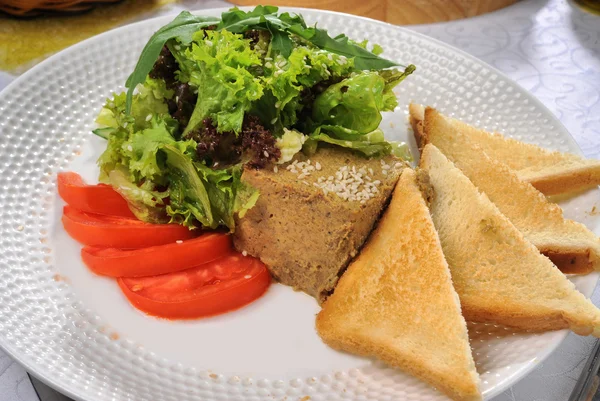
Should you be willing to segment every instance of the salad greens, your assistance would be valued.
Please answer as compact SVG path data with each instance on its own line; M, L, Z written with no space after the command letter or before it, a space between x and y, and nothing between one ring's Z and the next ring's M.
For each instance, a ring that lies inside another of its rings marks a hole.
M197 127L205 118L210 117L217 125L217 129L221 132L232 131L240 133L244 117L251 107L253 102L261 98L263 94L263 87L259 79L250 72L249 68L260 63L260 57L241 36L223 30L219 31L199 32L195 34L192 46L184 50L175 51L176 59L183 59L191 61L196 68L190 68L188 77L184 78L180 75L180 80L185 80L198 89L198 99L184 134Z
M377 72L367 72L349 77L329 87L315 99L312 116L315 122L343 127L361 134L366 134L376 129L382 120L381 111L393 110L397 104L397 100L392 91L393 87L408 75L411 71L402 73L395 70L393 80L386 80Z
M343 34L331 38L326 30L315 27L308 27L301 15L291 15L287 12L277 15L278 8L273 6L258 6L252 11L247 13L238 9L233 9L222 14L222 21L216 29L224 29L232 32L239 33L252 29L267 29L273 36L272 45L275 51L287 58L295 46L290 35L295 35L311 43L315 46L328 52L344 56L348 58L353 58L356 68L360 70L372 70L398 66L395 62L378 57L378 55L351 41Z
M129 203L131 209L140 220L156 223L174 222L194 228L196 220L204 227L216 228L221 225L233 227L233 213L243 213L254 205L259 193L241 182L241 165L228 169L213 170L200 163L195 161L196 144L193 140L177 141L173 134L177 125L172 118L155 115L148 121L144 118L139 130L132 124L123 123L119 126L111 126L114 130L110 135L107 148L98 161L101 168L100 180L111 184ZM124 113L124 95L115 95L110 105L114 105L114 116L121 116L130 121ZM134 95L134 105L138 104L137 100L140 95ZM107 113L100 113L100 122Z
M234 216L241 216L255 204L260 194L242 180L243 168L262 168L270 164L288 162L298 151L315 152L318 146L337 146L347 148L367 157L380 157L392 154L406 159L410 158L406 145L386 141L379 127L383 112L394 110L398 103L393 89L416 68L411 65L405 67L381 57L382 48L375 44L369 51L367 42L354 42L344 35L331 37L326 30L307 25L301 15L281 13L274 6L259 6L248 12L235 8L223 13L221 18L196 16L185 11L156 32L147 43L126 83L127 91L109 98L97 118L98 127L92 133L107 140L107 147L98 161L101 169L100 180L110 184L126 198L134 214L141 220L160 223L173 222L192 228L225 226L233 231L235 224Z
M182 12L170 23L164 26L154 33L144 48L133 72L128 78L126 82L127 92L127 98L126 109L129 114L132 104L133 91L137 86L145 81L148 74L152 69L164 45L169 39L178 38L179 42L190 43L193 34L203 28L219 22L219 18L211 17L195 16L187 12Z

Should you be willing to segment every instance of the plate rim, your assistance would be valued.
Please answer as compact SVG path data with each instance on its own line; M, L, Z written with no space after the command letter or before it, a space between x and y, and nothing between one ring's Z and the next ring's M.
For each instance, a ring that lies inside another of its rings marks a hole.
M279 10L299 13L306 12L327 15L338 15L363 21L373 25L377 25L408 34L433 43L478 64L496 74L507 82L517 87L519 91L538 107L546 111L548 117L569 143L570 147L576 151L579 155L583 155L581 148L572 135L554 113L539 99L503 72L493 66L461 49L437 39L409 28L361 16L341 12L301 7L279 7ZM51 63L86 46L90 43L103 40L107 37L117 34L121 30L130 29L135 26L139 25L156 23L161 20L167 21L173 18L177 13L169 14L146 19L119 26L86 39L63 49L37 64L13 80L0 93L0 100L10 98L10 94L20 83L44 68ZM34 359L26 357L17 352L16 348L10 344L6 337L0 336L0 348L11 358L25 368L27 372L58 392L76 400L86 401L98 399L90 393L78 392L71 390L66 381L60 381L56 375L43 374L38 372ZM533 361L514 373L501 383L507 384L498 384L485 394L484 399L489 400L500 394L520 381L556 351L570 333L567 329L556 331L557 336L553 344ZM219 13L228 10L232 7L210 7L212 8L190 10L191 14L198 15L209 13ZM598 278L590 295L584 294L588 299L598 286ZM243 10L250 10L254 8L250 6L238 7Z

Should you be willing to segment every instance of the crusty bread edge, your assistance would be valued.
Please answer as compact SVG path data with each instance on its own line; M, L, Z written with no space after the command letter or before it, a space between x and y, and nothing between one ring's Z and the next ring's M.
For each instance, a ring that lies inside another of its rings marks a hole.
M565 310L554 310L534 305L529 308L511 306L512 312L506 313L506 305L482 305L476 294L473 299L463 294L461 298L461 304L463 315L467 321L498 323L510 327L533 332L540 332L558 330L567 328L579 335L600 337L600 311L569 282L574 294L587 304L584 310L580 309L577 313ZM512 224L489 199L485 193L481 192L475 187L481 199L487 200L479 206L493 209L498 218ZM424 150L421 160L420 167L429 172L428 159L427 154L434 151L444 154L431 143ZM519 237L534 251L535 247L519 232ZM558 269L550 264L550 269ZM589 314L595 314L592 318ZM449 161L451 165L455 164ZM544 257L538 254L543 259Z
M479 379L476 380L476 387L473 394L467 396L462 392L458 392L455 388L464 389L464 385L453 385L453 383L446 384L434 379L435 375L428 374L430 370L417 357L410 362L394 357L385 346L381 346L373 338L351 330L340 330L332 321L332 313L327 310L327 303L332 302L335 295L335 290L332 296L324 301L315 321L316 329L323 342L334 349L368 357L376 357L391 366L396 367L430 385L435 382L438 390L457 401L481 401L480 384ZM424 191L421 185L429 185L420 181L424 178L415 178L419 191ZM393 203L393 198L400 189L401 177L398 181L391 197ZM368 239L364 245L363 251L373 246ZM460 308L460 303L458 295L453 289L458 308ZM416 174L412 169L406 169L402 174ZM427 208L427 200L421 192L421 198ZM429 216L431 226L434 231L433 222ZM441 245L438 238L438 244L441 253ZM463 317L462 321L466 329L466 323ZM343 275L339 281L347 279ZM473 373L477 375L475 368L473 366ZM380 230L380 224L374 230Z
M595 266L599 263L598 259L600 255L593 255L592 250L588 247L571 247L557 246L557 244L535 244L540 252L547 256L564 274L587 274L593 271ZM429 107L425 108L419 105L412 104L408 107L411 115L411 123L414 119L415 128L415 132L420 131L419 135L423 138L429 138L428 134L430 127L428 115L435 113L441 116L441 118L446 118L435 109Z
M537 176L525 176L519 172L517 172L523 179L531 184L541 192L548 196L578 191L599 186L600 180L600 161L596 164L590 165L577 168L557 174L544 174Z
M544 194L548 196L574 192L596 187L600 184L600 160L598 163L573 169L565 172L556 174L546 171L538 175L526 173L521 177L526 181L530 183L537 189ZM409 103L409 120L420 152L429 141L427 133L424 127L425 106L419 104Z
M423 128L423 124L425 108L421 104L409 103L409 119L419 151L421 152L423 148L428 142L425 132Z
M552 245L536 245L539 251L547 257L565 274L574 274L583 275L588 274L594 271L594 266L598 263L590 248L580 247L562 247L558 248Z
M392 357L386 349L377 345L365 346L362 344L366 343L373 344L373 339L363 336L359 333L352 333L341 336L329 337L324 333L329 331L322 326L328 324L323 322L324 318L323 319L320 313L317 317L317 327L321 328L319 332L322 339L327 345L337 350L367 357L371 357L377 354L377 358L389 365L394 366L426 383L433 382L427 374L428 368L424 365L419 363L419 359L415 358L411 363L407 363ZM438 381L436 389L457 401L481 401L481 396L474 394L468 398L459 394L450 386L445 386Z

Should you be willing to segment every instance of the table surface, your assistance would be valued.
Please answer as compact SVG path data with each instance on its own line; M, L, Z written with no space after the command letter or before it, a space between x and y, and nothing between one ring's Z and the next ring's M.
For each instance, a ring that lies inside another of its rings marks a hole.
M437 24L410 26L409 28L448 43L477 57L505 73L543 102L562 122L571 133L587 157L600 159L600 17L583 12L567 0L526 0L499 11L470 19ZM519 383L497 397L492 401L564 401L568 399L593 345L593 339L570 334L557 350L543 363ZM0 351L0 401L38 401L37 397L24 369ZM185 0L157 11L155 15L175 13L183 9L197 9L228 6L227 2L216 0ZM68 399L48 389L43 393L45 401L62 401ZM16 77L0 71L0 90ZM593 303L600 306L600 291L596 290L592 298Z

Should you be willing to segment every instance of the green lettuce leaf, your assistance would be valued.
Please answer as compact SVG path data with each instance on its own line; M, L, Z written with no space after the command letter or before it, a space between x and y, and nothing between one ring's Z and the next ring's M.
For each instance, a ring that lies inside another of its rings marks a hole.
M373 143L367 140L362 140L358 139L353 141L338 139L321 132L322 133L311 135L310 138L314 140L327 143L354 150L362 154L367 157L379 157L391 154L391 144L387 142L375 142Z
M195 229L198 221L203 227L212 228L225 225L233 231L235 225L234 214L243 214L255 204L259 192L241 181L242 166L236 166L225 169L213 170L201 163L194 161L196 142L192 140L178 141L174 139L174 127L168 123L168 119L155 116L149 121L150 127L138 131L134 130L133 124L127 128L119 127L108 138L107 148L99 160L102 181L110 184L128 201L130 208L140 220L155 223L173 222ZM170 201L165 204L166 197Z
M129 171L135 173L137 177L141 177L151 180L157 184L162 185L168 184L168 181L164 174L165 162L164 158L158 153L159 149L163 149L165 145L176 145L184 149L188 147L191 153L195 147L195 142L191 141L177 143L165 120L156 117L151 120L152 127L132 133L127 141L122 146L121 152L129 158Z
M106 127L102 128L98 128L93 130L92 131L93 134L104 139L108 139L111 134L115 131L115 128L111 127Z
M182 224L189 227L193 227L193 219L197 220L205 227L216 228L218 223L213 217L211 204L205 184L200 178L196 169L190 158L182 152L180 148L174 145L164 145L160 148L166 155L167 175L169 182L169 205L167 205L167 212L171 218L171 222Z
M264 65L265 74L261 79L264 86L264 95L253 105L252 114L257 115L265 125L272 128L276 135L282 134L284 129L292 126L298 122L298 114L303 106L300 102L300 94L304 89L312 87L323 80L332 79L338 79L349 74L353 69L353 61L337 55L333 55L318 48L305 46L297 46L291 52L287 59L280 55L276 56L273 61L267 61Z
M316 124L338 125L363 134L373 131L378 127L382 119L381 112L394 110L397 105L397 98L393 91L394 87L414 70L409 68L402 72L395 69L376 72L365 72L357 73L328 88L316 98L313 107L312 118Z
M233 131L238 133L241 129L245 113L249 110L253 102L259 99L263 94L263 87L259 79L253 76L247 68L261 63L259 55L250 48L250 41L239 35L226 31L206 31L206 40L202 31L194 36L194 41L191 47L185 50L185 57L195 62L194 68L190 73L189 84L196 88L198 93L198 99L188 125L184 134L199 126L205 118L211 118L219 132Z
M397 97L393 91L393 89L409 75L415 70L415 67L411 65L402 71L395 69L379 71L379 75L384 79L385 83L383 94L383 100L384 104L383 111L393 111L398 104Z
M176 141L164 120L155 117L152 121L152 127L132 134L127 142L122 145L122 151L129 159L128 171L134 173L138 180L151 180L155 185L168 186L168 193L170 201L166 208L167 214L171 217L171 221L190 227L194 227L194 220L198 220L205 227L215 227L210 203L205 185L200 178L192 162L192 156L195 151L196 145L195 141Z
M123 154L123 145L128 141L130 134L130 129L118 127L108 136L107 145L104 151L99 158L97 162L100 168L100 172L99 181L105 183L110 183L109 178L109 173L114 170L123 169L128 171L129 165L129 157ZM129 173L129 179L134 182L136 179L135 175Z
M235 226L234 215L237 214L241 217L251 208L254 206L259 195L258 191L241 181L242 169L241 165L235 166L228 169L215 170L208 167L201 163L195 163L196 168L207 184L206 186L216 224L227 226L233 231Z
M109 174L109 183L128 203L130 209L139 220L156 224L167 223L169 220L164 205L163 198L168 197L168 191L162 192L156 191L149 187L153 184L149 181L145 181L142 185L138 185L128 179L127 171L122 169L112 170Z
M234 197L235 199L234 189L232 185L232 176L230 172L224 169L217 170L213 170L201 163L196 163L196 168L207 184L207 191L210 202L212 213L217 224L232 227L234 226L233 209Z
M381 157L392 154L405 160L412 160L409 149L407 144L402 142L389 142L385 140L384 134L381 129L376 129L366 134L362 134L358 132L344 127L338 126L323 125L319 127L309 136L310 140L306 144L306 151L315 153L318 142L323 142L354 150L367 157Z
M133 96L133 103L131 107L130 114L126 113L126 93L114 94L112 98L108 99L96 119L96 123L99 125L100 129L107 128L121 128L126 129L141 130L149 127L151 118L156 115L169 118L167 100L173 97L173 90L167 90L163 80L155 80L148 77L143 84L138 86L139 92ZM114 131L104 130L93 133L100 136L109 134ZM171 119L169 124L176 124L175 120Z
M365 134L378 128L382 118L381 112L384 107L383 93L385 88L385 80L376 72L367 72L357 74L329 87L315 99L312 116L314 121L320 124L337 125Z
M390 142L391 146L392 144L391 154L397 157L409 162L413 161L413 158L409 147L407 143L403 142Z
M242 219L248 210L255 206L260 194L258 190L242 181L242 172L241 168L233 175L233 181L232 186L235 190L235 194L233 212L237 214Z

